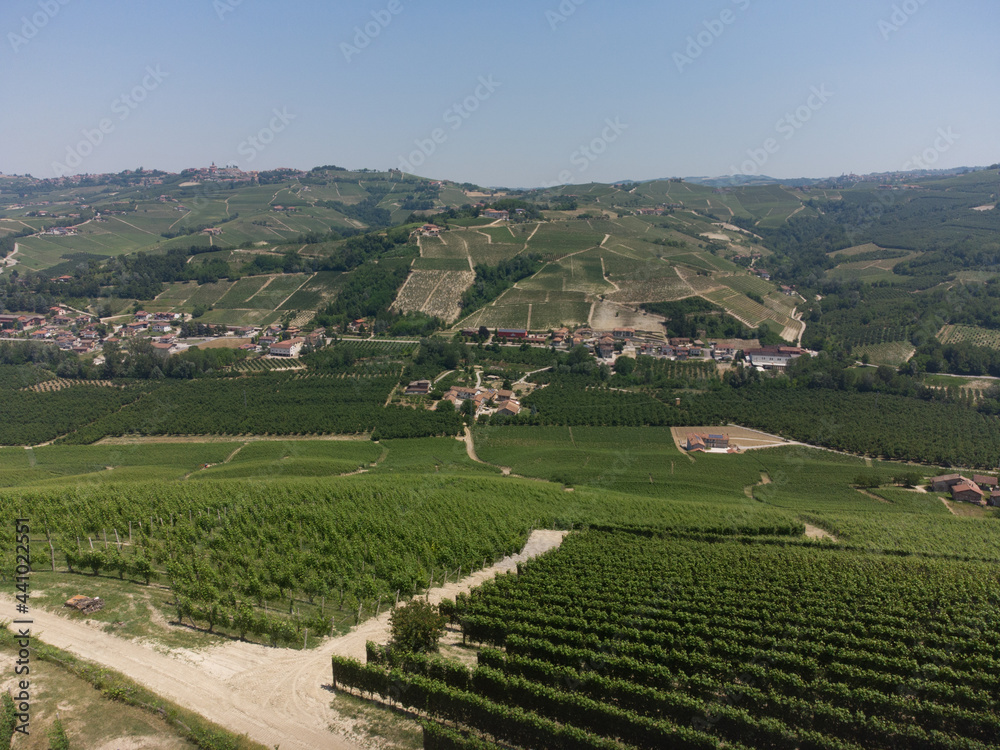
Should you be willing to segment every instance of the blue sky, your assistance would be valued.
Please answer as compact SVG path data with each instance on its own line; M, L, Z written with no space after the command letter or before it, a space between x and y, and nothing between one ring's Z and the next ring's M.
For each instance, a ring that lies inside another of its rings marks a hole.
M1000 162L1000 100L995 95L1000 62L1000 5L993 0L837 0L719 0L690 2L583 0L510 0L504 4L450 0L380 0L345 3L308 0L4 0L0 14L0 84L6 106L0 110L0 172L52 177L60 170L94 173L140 167L178 171L186 167L234 163L246 169L326 165L383 169L404 166L429 177L511 186L753 172L790 177L896 170L924 163L937 168Z

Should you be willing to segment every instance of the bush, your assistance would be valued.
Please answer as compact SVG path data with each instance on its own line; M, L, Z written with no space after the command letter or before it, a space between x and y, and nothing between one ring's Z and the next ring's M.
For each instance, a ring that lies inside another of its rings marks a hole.
M443 634L447 617L440 612L438 607L422 600L416 599L403 606L393 610L390 619L391 634L390 649L411 653L434 652L438 651L438 641Z
M48 733L49 744L50 750L69 750L70 746L69 741L60 719L56 717Z

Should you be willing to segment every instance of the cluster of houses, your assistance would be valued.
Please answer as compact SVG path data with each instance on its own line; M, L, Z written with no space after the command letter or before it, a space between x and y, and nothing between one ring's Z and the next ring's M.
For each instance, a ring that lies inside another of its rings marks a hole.
M449 389L442 397L442 401L449 401L458 409L462 408L467 400L474 404L473 415L494 413L501 416L516 416L521 413L522 408L513 391L504 389L497 389L469 386L456 386ZM403 392L408 395L428 395L433 387L430 380L418 380L410 383Z
M23 336L31 340L55 342L60 349L85 354L94 350L100 344L101 336L96 327L97 321L89 315L74 313L61 307L52 307L46 315L14 315L10 314L0 315L0 329L7 335L14 334Z
M806 353L804 348L788 346L759 346L756 341L724 340L706 343L699 339L674 337L667 340L642 334L632 327L620 327L605 331L597 331L587 326L571 331L567 328L555 329L549 336L534 334L524 329L497 329L493 339L499 343L525 343L538 346L550 346L560 349L570 349L581 345L587 347L593 355L601 359L614 359L619 349L624 356L642 355L683 361L710 358L723 362L732 361L741 351L751 365L761 370L783 370L790 362ZM479 335L478 329L461 329L462 336L473 338Z
M937 492L950 492L952 500L971 503L980 506L987 506L1000 507L1000 491L997 478L992 476L975 474L969 479L960 474L949 474L935 477L930 480L932 491Z
M654 208L640 208L635 211L639 215L655 215L660 216L671 213L674 210L683 208L684 204L682 203L669 203L667 204L662 204Z
M91 316L71 312L62 307L52 307L47 315L28 315L0 314L0 333L38 341L51 341L61 348L83 355L95 352L103 343L150 335L154 352L164 356L176 354L188 348L178 340L179 326L186 318L182 313L137 311L129 322L122 325L98 328L99 322ZM240 349L277 357L294 358L299 356L306 345L316 348L326 344L326 330L320 327L306 334L295 326L284 328L279 325L263 326L225 326L225 335L256 340L242 345Z

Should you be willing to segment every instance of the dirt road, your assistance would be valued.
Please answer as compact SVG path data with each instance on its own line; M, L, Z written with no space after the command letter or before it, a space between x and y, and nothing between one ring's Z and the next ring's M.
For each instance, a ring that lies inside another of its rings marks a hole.
M361 746L334 731L347 726L330 707L331 655L336 654L364 659L366 640L385 642L389 636L389 612L365 622L347 635L326 639L320 647L307 651L294 651L236 642L196 651L182 650L164 653L146 645L117 638L82 620L72 620L41 610L34 610L34 635L50 644L123 673L159 694L237 733L247 733L251 738L271 748L279 744L282 750L316 750L323 748L358 750ZM468 591L500 573L517 569L516 564L560 546L566 532L534 531L522 551L468 577L432 590L428 598L432 603ZM13 611L13 601L4 595L0 600L4 611Z

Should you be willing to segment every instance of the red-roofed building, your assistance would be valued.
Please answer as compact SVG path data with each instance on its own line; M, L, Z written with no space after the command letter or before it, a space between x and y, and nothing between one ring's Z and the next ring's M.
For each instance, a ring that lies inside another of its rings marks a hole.
M704 452L707 448L703 436L693 433L687 436L686 449L691 452Z
M951 487L961 482L968 481L959 474L949 474L933 477L930 481L933 491L938 492L944 492L950 490Z
M286 357L290 357L294 358L299 356L302 347L305 342L303 338L293 338L283 341L277 341L271 344L269 348L269 353L273 356Z
M985 475L974 474L972 480L976 484L986 491L990 491L998 488L998 480L996 477Z
M951 487L952 500L956 501L967 502L978 505L985 505L986 502L984 498L985 494L977 485L968 480L964 480Z
M970 503L974 505L986 505L985 493L974 484L966 479L951 487L951 499L957 502Z
M509 399L497 412L498 415L505 416L516 416L521 412L522 408L518 402Z

